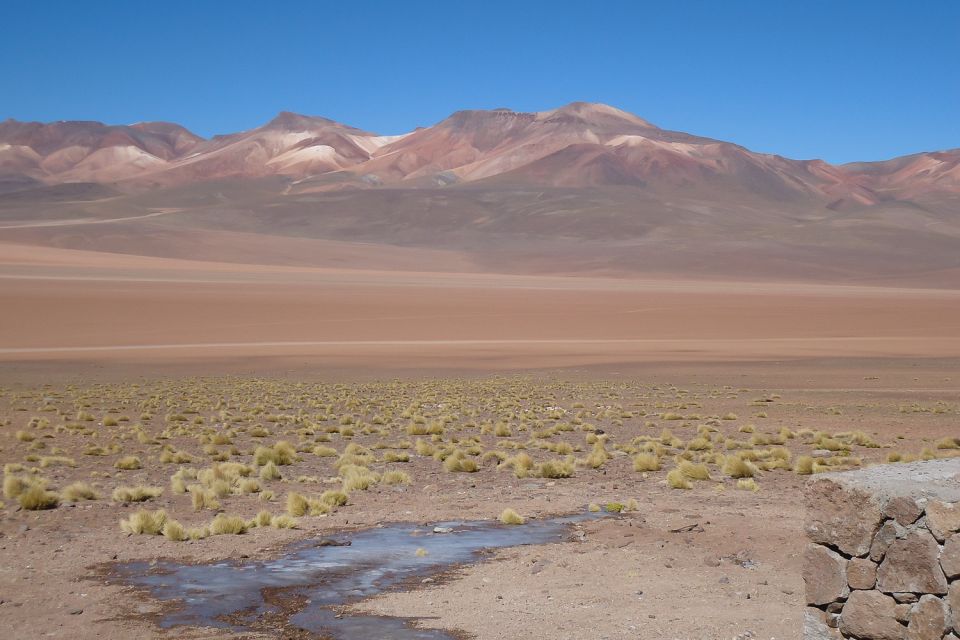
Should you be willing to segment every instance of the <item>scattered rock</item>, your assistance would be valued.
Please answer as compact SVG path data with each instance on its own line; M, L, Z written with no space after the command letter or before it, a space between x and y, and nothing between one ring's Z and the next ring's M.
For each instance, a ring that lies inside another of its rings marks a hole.
M853 591L842 611L840 618L840 629L844 635L875 640L904 640L906 629L896 618L896 602L890 597L876 591Z
M946 599L949 605L952 614L954 630L960 632L960 581L956 581L950 585Z
M939 547L931 533L923 529L916 529L891 544L877 572L877 588L886 593L901 592L910 592L942 595L947 593L947 582L938 562Z
M820 545L808 545L804 555L803 577L806 588L806 603L812 605L825 605L846 597L850 594L847 576L847 561L837 553Z
M885 517L893 519L899 524L903 526L907 526L914 523L923 513L923 508L919 505L915 499L909 496L899 496L891 499L883 507L882 512Z
M452 533L454 529L451 527L445 527L437 526L433 528L433 533L442 534Z
M895 521L891 520L884 523L878 531L874 538L869 554L870 559L876 562L881 561L890 545L898 538L903 536L907 530Z
M926 512L926 520L927 526L937 541L942 543L951 533L960 531L960 503L947 503L935 501L927 505Z
M81 608L74 608L76 609L71 609L68 613L71 615L78 615L82 614L84 610Z
M943 571L947 578L952 579L960 577L960 532L949 537L944 544L940 556L940 563ZM960 618L960 609L956 615Z
M808 517L806 532L811 541L836 548L848 556L865 556L870 550L874 535L880 527L883 520L880 510L870 494L858 488L844 486L838 478L821 478L808 483L806 490Z
M867 589L871 589L875 586L877 567L875 563L868 559L864 558L855 558L850 560L847 566L847 581L850 588L862 590Z
M322 538L316 542L314 546L321 547L334 547L351 546L352 541L348 540L343 541L330 538Z
M927 594L922 596L912 612L907 630L907 640L941 640L947 630L948 611L943 600L935 596Z
M808 607L805 612L804 617L803 636L804 640L835 640L840 637L838 633L832 629L826 624L823 612L814 608Z

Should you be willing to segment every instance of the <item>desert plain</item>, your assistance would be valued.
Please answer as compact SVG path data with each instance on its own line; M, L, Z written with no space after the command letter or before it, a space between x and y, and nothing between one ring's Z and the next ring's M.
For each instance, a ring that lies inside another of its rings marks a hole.
M303 267L174 259L8 243L0 257L0 350L2 454L7 491L0 521L0 617L7 629L31 629L29 637L302 637L286 611L243 631L157 626L169 604L110 579L111 565L124 561L242 562L278 556L291 544L394 522L420 523L428 533L436 521L468 519L495 521L509 507L529 522L554 515L586 512L590 504L622 512L578 525L558 543L509 548L372 598L358 598L337 611L415 618L411 624L469 637L726 638L800 638L803 605L801 489L808 473L904 459L957 454L960 294L955 289L719 279L509 274L435 266L434 255L337 245L331 251L369 252L366 267ZM184 542L120 525L143 508L183 525ZM18 492L35 485L56 499L53 509L21 509ZM217 515L242 519L244 534L212 534ZM691 476L673 484L667 474L687 466Z

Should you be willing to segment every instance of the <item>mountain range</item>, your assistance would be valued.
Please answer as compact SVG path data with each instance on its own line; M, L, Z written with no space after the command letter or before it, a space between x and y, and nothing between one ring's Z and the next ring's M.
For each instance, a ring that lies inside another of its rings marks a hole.
M39 122L0 121L0 221L10 229L29 227L34 219L134 217L161 209L190 213L190 226L239 232L453 250L522 262L524 270L672 271L678 268L743 275L755 271L758 259L774 271L807 269L810 276L930 274L933 280L960 270L960 149L927 152L881 161L834 165L821 160L796 160L752 151L736 144L660 128L637 116L604 104L573 103L557 109L526 114L505 109L458 111L439 123L400 135L379 135L323 118L284 112L259 128L205 139L176 124L160 122L114 125L83 121ZM91 230L83 230L81 245L101 242ZM61 233L48 242L74 247Z

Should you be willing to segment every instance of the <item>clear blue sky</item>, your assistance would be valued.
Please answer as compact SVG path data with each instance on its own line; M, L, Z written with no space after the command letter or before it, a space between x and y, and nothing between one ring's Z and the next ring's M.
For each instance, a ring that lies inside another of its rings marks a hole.
M458 109L506 107L538 111L578 100L610 103L665 127L736 142L753 149L800 158L821 157L835 162L884 158L924 150L960 147L960 1L813 0L715 1L469 2L288 2L202 1L183 2L3 0L3 36L0 40L0 116L28 120L91 119L115 123L155 120L176 121L204 136L256 127L282 110L325 116L379 133L395 133L434 123Z

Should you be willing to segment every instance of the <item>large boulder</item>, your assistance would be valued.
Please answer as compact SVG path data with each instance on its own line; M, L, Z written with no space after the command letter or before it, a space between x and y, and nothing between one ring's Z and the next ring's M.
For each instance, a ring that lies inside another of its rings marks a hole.
M918 528L908 533L902 538L894 541L890 546L877 572L877 588L884 593L905 592L921 593L942 595L947 593L947 581L939 563L939 547L932 534L924 529Z
M844 606L840 616L840 630L846 636L852 636L856 638L867 638L871 640L905 640L907 628L897 620L896 613L897 603L891 597L875 591L854 591Z
M932 595L923 595L912 612L907 630L907 640L941 640L948 629L948 612L946 604L943 600Z
M807 511L806 531L810 540L816 543L833 547L850 556L865 556L870 550L873 537L883 520L880 507L868 493L847 486L835 478L824 477L808 484L806 493Z
M941 551L940 558L941 567L947 578L951 579L960 578L960 533L956 533L946 540ZM960 617L960 610L956 613Z
M826 605L846 597L850 592L847 579L847 560L835 552L821 545L809 544L805 553L803 575L805 585L807 605Z

